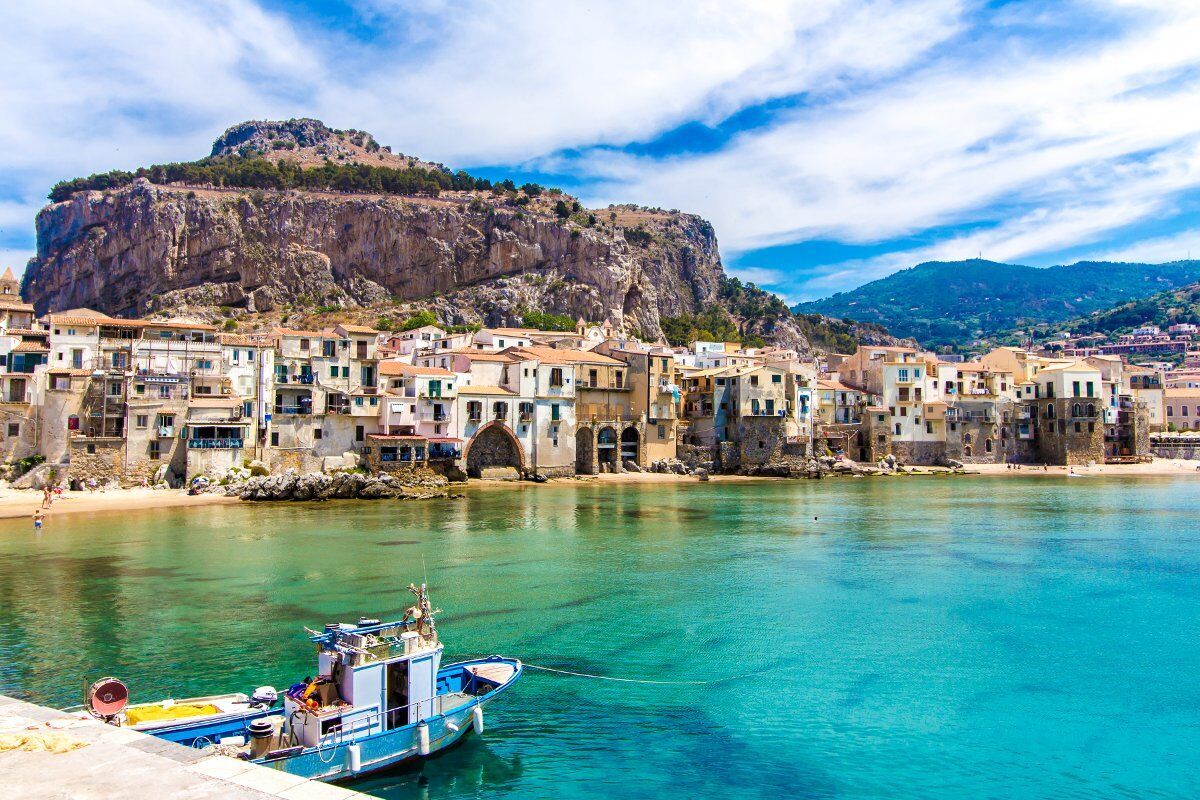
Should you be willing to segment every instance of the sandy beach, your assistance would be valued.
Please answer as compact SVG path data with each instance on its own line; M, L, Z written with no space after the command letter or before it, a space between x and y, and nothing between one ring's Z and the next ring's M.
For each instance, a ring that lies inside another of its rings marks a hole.
M1002 464L968 465L966 471L985 475L1002 476L1026 476L1045 475L1062 477L1072 470L1078 475L1116 477L1121 476L1138 477L1185 476L1200 477L1200 461L1196 460L1168 459L1156 458L1150 462L1134 464L1098 464L1092 467L1078 466L1071 468L1063 466L1050 466L1045 469L1031 465L1021 465L1020 470L1011 470Z
M136 488L132 489L112 489L92 492L82 491L66 491L53 502L51 508L45 511L49 526L54 516L65 514L129 511L158 508L200 506L241 502L238 498L212 494L189 496L185 490L157 490ZM32 515L43 503L42 491L3 489L0 493L0 520L21 517L32 519Z

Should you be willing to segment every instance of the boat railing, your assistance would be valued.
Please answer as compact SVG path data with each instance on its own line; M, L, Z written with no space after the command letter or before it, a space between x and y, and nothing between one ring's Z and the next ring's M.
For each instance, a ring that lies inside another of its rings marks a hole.
M307 745L319 749L330 747L337 747L346 742L346 737L366 736L389 730L394 730L416 724L429 719L443 715L445 711L445 696L440 694L433 697L415 701L390 709L363 714L355 714L353 705L342 711L343 715L349 714L349 718L330 727L327 733L321 736L316 745ZM474 674L464 686L463 694L476 696L476 692L471 690L479 679ZM403 718L395 725L388 725L387 721L392 714L404 714ZM417 719L410 722L411 710L417 708ZM298 711L307 712L302 706ZM422 706L428 710L422 714ZM296 741L293 735L292 741Z

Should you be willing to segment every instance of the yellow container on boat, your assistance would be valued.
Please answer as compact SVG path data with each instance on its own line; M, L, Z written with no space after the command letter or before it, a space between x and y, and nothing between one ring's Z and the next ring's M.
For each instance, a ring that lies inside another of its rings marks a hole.
M126 711L127 724L136 725L147 722L220 714L220 708L209 704L201 705L173 704L165 705L142 706L130 708Z

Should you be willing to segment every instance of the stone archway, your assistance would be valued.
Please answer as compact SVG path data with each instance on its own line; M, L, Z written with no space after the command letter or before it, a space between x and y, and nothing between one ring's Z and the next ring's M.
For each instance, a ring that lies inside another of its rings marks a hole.
M511 467L522 473L524 469L524 453L520 443L509 429L501 422L497 421L480 428L468 443L464 459L468 475L475 478L481 477L485 469Z
M637 429L633 426L629 426L622 431L620 439L619 458L622 465L627 460L631 460L640 465L639 450L640 438Z
M594 431L589 427L580 427L576 433L576 474L582 474L591 475L596 473L594 438Z
M610 425L600 428L597 435L596 444L598 465L601 472L606 471L615 472L619 470L618 456L619 452L618 438L615 430Z

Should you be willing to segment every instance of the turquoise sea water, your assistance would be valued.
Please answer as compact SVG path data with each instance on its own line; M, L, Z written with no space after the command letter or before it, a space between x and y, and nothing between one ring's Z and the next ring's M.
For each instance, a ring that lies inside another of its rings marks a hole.
M428 572L449 660L496 651L542 665L629 678L700 680L756 674L706 687L636 685L531 673L489 708L486 733L412 771L360 781L355 787L388 798L600 797L1033 798L1194 798L1200 787L1200 481L1181 479L941 478L646 486L578 485L471 491L464 501L231 506L53 518L39 536L25 520L0 522L0 691L53 705L77 703L85 679L113 673L130 683L135 699L285 685L312 672L316 661L301 626L397 612L411 602L403 587Z

